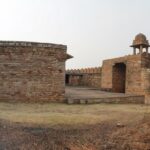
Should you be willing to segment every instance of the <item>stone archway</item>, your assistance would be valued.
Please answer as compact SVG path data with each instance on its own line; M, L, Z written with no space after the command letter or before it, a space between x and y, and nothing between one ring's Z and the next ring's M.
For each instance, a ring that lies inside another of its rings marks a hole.
M122 63L117 63L113 66L112 73L112 91L118 93L125 93L126 81L126 64Z

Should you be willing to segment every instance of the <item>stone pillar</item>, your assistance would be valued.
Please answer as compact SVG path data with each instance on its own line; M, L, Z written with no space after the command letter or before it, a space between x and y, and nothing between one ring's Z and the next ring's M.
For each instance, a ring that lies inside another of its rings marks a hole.
M134 46L133 51L133 55L136 55L136 48Z
M144 46L140 45L140 49L139 50L141 55L143 52L143 47Z

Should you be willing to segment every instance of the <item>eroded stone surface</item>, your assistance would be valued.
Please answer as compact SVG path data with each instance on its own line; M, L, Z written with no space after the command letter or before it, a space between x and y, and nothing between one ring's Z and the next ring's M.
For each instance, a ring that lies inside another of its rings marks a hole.
M20 42L0 41L0 98L1 101L17 101L42 102L57 101L62 102L65 98L65 62L69 55L66 53L67 47L64 45L51 44L47 43Z

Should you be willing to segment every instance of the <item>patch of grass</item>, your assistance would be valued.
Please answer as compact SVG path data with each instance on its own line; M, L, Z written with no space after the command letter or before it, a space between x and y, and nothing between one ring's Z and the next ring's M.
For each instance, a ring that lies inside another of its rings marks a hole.
M126 123L133 123L143 118L146 113L150 113L150 106L142 105L113 104L106 104L84 105L78 105L56 104L39 104L11 103L0 103L0 119L3 119L8 120L13 122L26 123L42 124L51 125L67 124L68 125L89 124L94 124L99 123L103 121L107 121L111 120L118 121Z

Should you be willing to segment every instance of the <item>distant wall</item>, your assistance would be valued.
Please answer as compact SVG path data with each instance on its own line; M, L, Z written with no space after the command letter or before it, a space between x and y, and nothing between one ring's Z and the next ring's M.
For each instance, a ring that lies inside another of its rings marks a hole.
M97 88L101 88L101 67L97 67L93 68L89 68L79 69L75 69L67 70L66 73L66 84L72 86L84 86Z

